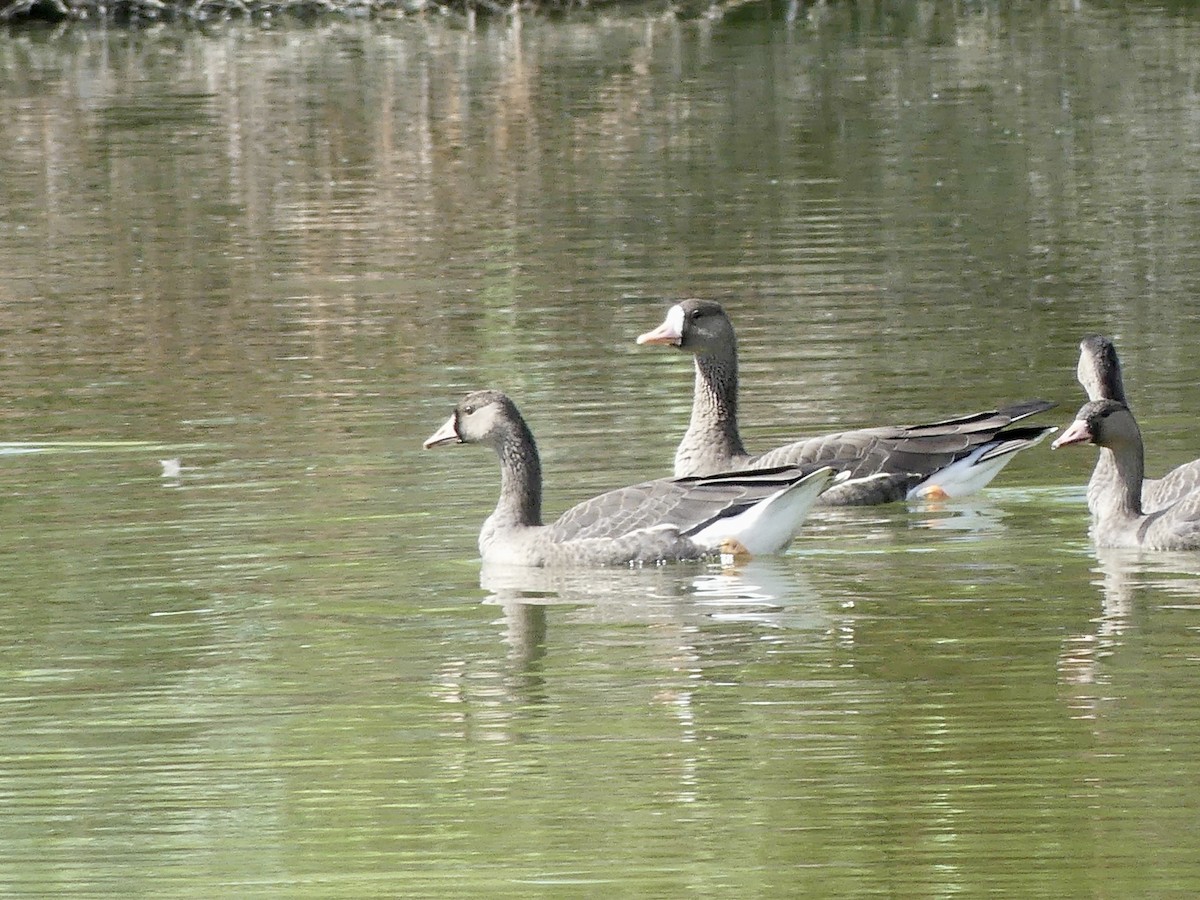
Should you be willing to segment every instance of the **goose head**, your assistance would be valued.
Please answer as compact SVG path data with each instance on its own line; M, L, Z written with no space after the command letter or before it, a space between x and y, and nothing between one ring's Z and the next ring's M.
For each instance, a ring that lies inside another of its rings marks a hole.
M1077 367L1077 378L1091 401L1106 399L1127 403L1119 359L1112 340L1100 335L1089 335L1080 342L1080 356Z
M475 443L499 446L508 435L519 428L520 415L512 401L503 392L492 390L470 392L458 402L453 412L443 425L423 443L425 449L454 444Z
M688 299L674 305L669 309L663 322L656 328L637 337L637 344L657 344L668 345L699 355L724 355L737 345L732 325L721 305L714 301L698 299Z
M1052 444L1052 449L1074 444L1088 443L1114 450L1136 444L1140 449L1141 437L1135 420L1125 404L1112 399L1101 399L1084 404L1069 427Z

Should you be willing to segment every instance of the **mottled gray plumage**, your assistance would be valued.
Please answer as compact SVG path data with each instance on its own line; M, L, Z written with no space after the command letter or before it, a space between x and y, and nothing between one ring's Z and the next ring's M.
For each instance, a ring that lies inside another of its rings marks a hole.
M639 337L637 342L669 344L694 355L696 373L691 421L675 455L675 477L721 471L842 460L849 464L850 480L827 491L818 501L824 504L861 505L889 502L927 493L938 496L940 475L961 485L961 489L946 487L946 494L959 496L985 485L1018 451L1034 445L1054 429L1048 426L1013 426L1015 422L1053 407L1054 403L1038 400L921 425L873 427L802 439L759 455L749 454L740 439L737 420L738 366L736 334L724 309L713 301L688 299L673 307L660 327ZM956 462L962 465L947 473Z
M676 523L684 536L694 535L716 520L737 515L823 466L815 464L804 466L786 466L749 472L721 473L713 476L654 480L614 490L578 504L565 512L546 529L550 538L557 541L618 536L641 529L659 527L665 522Z
M1080 356L1077 367L1077 377L1091 401L1106 399L1130 406L1124 387L1121 365L1112 339L1099 335L1089 335L1080 342ZM1168 505L1200 487L1200 459L1179 466L1160 478L1143 478L1141 501L1144 510L1153 511ZM1089 508L1093 508L1103 493L1115 489L1117 478L1112 455L1101 452L1089 483L1087 492Z
M1166 505L1149 513L1145 513L1140 489L1143 482L1144 462L1142 437L1134 417L1126 405L1116 400L1102 399L1084 403L1071 424L1053 444L1055 448L1074 444L1091 443L1100 447L1101 456L1108 456L1111 473L1095 492L1089 492L1089 507L1092 514L1091 532L1094 542L1101 547L1131 547L1158 550L1200 550L1200 489L1184 493Z
M499 391L478 391L465 396L446 423L424 443L426 448L455 443L484 443L495 448L501 463L501 490L497 506L480 531L480 551L485 561L533 565L607 565L707 558L716 554L724 535L725 522L731 523L728 536L753 548L763 532L742 533L740 514L756 514L773 529L756 552L773 552L786 546L819 492L835 474L827 465L791 466L754 472L726 473L703 478L661 479L611 491L576 505L549 525L542 525L540 461L533 436L513 401Z

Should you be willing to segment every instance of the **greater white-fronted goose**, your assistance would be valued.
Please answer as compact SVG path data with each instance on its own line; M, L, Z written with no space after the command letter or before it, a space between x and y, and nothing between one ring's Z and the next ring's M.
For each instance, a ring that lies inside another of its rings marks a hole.
M450 444L479 443L493 447L500 459L501 487L496 510L484 521L478 545L484 562L536 566L596 566L714 558L732 544L756 554L776 553L788 545L818 496L838 473L824 465L788 466L759 471L718 474L708 477L656 480L608 492L574 506L552 523L543 526L541 513L542 479L539 455L532 434L513 401L500 391L486 390L465 395L446 422L423 443L426 449Z
M1144 472L1143 442L1137 423L1126 405L1116 400L1103 399L1084 403L1073 422L1053 444L1054 448L1089 442L1101 448L1101 455L1109 455L1113 474L1089 500L1092 517L1092 538L1099 547L1133 547L1156 550L1200 550L1200 491L1196 490L1183 494L1170 503L1148 514L1144 511L1141 490Z
M665 344L693 353L696 375L690 424L675 454L675 477L837 459L849 468L850 478L821 495L819 503L835 505L867 505L907 499L958 497L975 492L990 482L1018 451L1035 445L1055 429L1051 426L1013 426L1015 422L1053 407L1054 403L1038 400L922 425L873 427L802 439L759 455L749 454L741 441L737 423L738 367L736 336L730 320L720 303L690 298L671 307L661 325L637 338L638 344Z
M1110 338L1099 335L1089 335L1080 342L1080 355L1077 367L1077 377L1091 401L1108 399L1130 406L1123 383L1122 369L1114 343ZM1141 500L1143 509L1149 513L1163 507L1200 487L1200 459L1180 465L1160 478L1143 478ZM1117 482L1111 454L1100 453L1087 490L1089 508L1093 508L1099 496Z

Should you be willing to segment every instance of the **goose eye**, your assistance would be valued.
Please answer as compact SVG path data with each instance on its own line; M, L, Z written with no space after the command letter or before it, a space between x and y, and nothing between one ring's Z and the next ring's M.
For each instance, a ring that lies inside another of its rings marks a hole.
M693 320L698 320L702 314L702 310L698 309L693 309L690 314L690 318Z
M463 410L466 415L472 415L476 411L474 405L466 405Z

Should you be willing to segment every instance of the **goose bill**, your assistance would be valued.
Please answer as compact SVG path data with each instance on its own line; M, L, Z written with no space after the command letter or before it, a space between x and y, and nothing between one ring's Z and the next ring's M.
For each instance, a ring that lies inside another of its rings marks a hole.
M455 416L451 415L447 420L435 433L425 440L423 445L424 449L430 449L439 446L456 443L463 443L462 438L457 434Z
M1086 421L1080 420L1075 420L1060 437L1051 444L1051 449L1057 449L1064 446L1090 441L1093 437Z
M665 319L657 328L642 334L636 340L637 345L648 344L655 344L679 346L682 340L683 310L679 305L675 305L669 310Z

